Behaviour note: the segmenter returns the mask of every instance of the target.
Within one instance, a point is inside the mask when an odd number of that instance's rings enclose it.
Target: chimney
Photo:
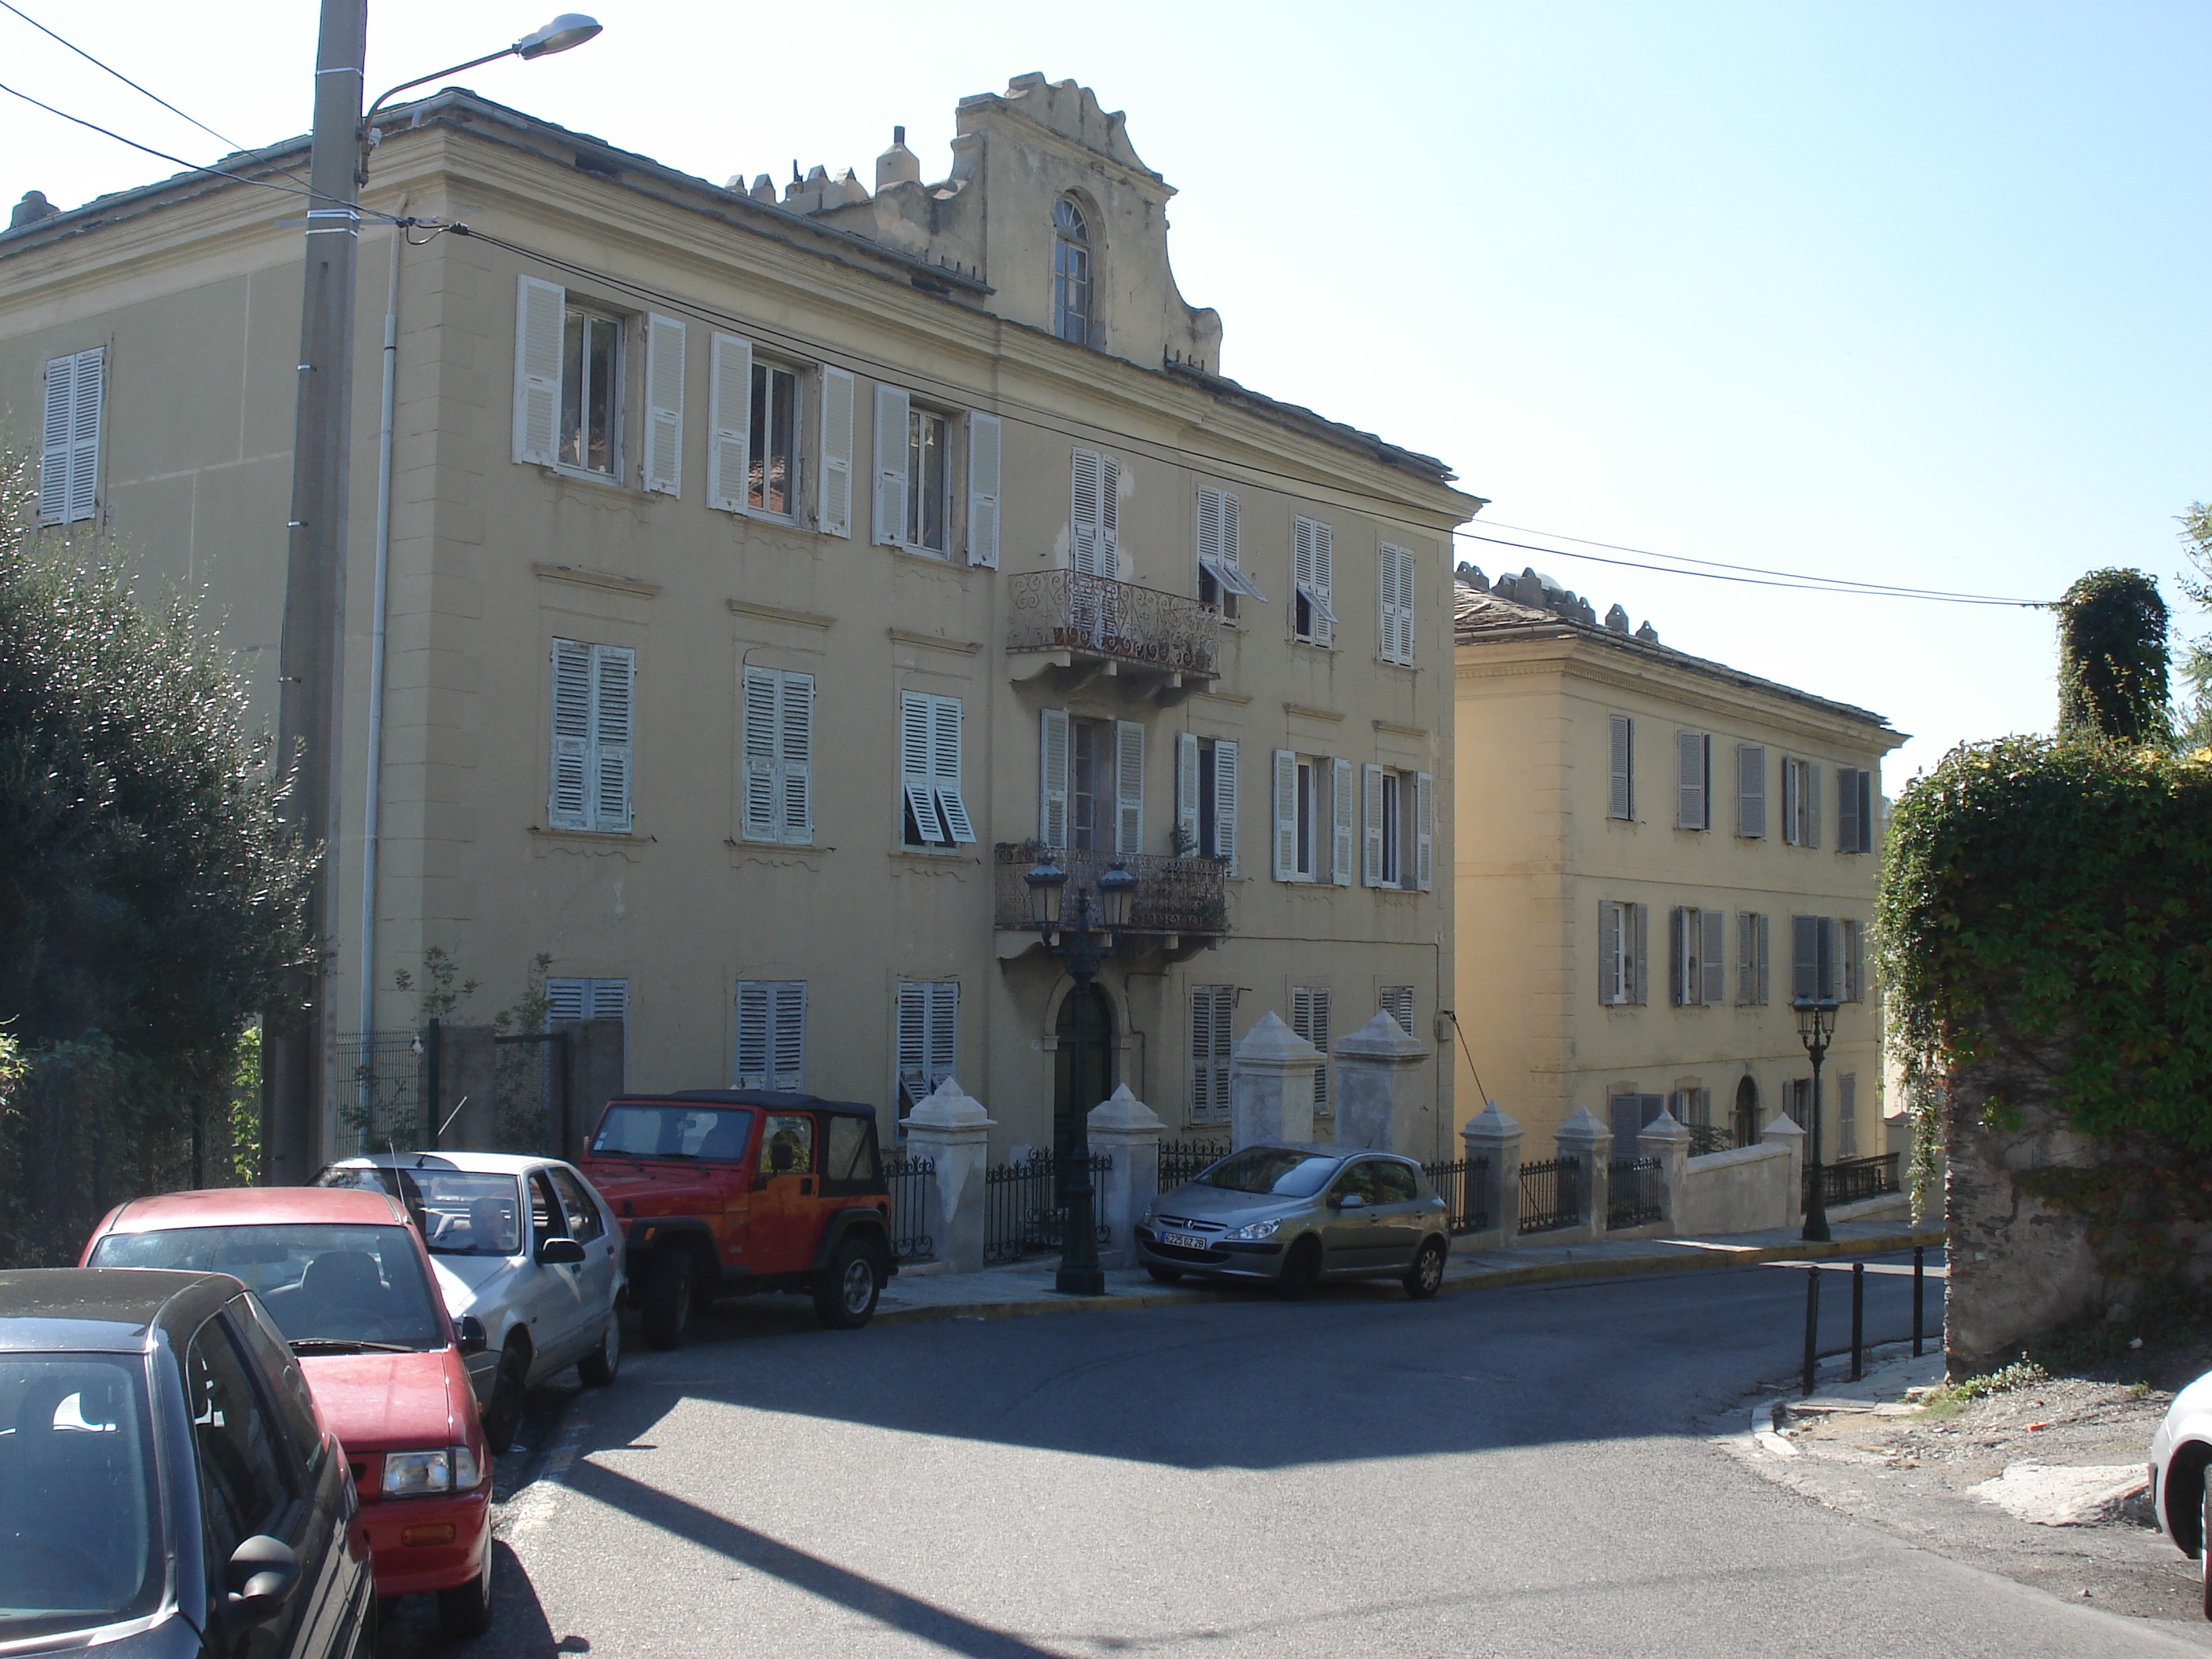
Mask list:
[[[875,187],[879,191],[893,183],[920,182],[921,172],[918,158],[906,147],[904,126],[895,126],[892,144],[876,159]]]

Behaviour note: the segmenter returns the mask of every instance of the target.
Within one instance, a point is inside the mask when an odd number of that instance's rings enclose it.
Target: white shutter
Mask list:
[[[602,645],[592,647],[592,829],[606,831],[629,831],[632,820],[631,781],[634,714],[635,653],[629,648]]]
[[[1122,468],[1114,459],[1102,457],[1100,472],[1099,520],[1099,541],[1097,555],[1097,574],[1110,580],[1120,580],[1121,574],[1118,544],[1118,516]]]
[[[999,416],[972,411],[968,417],[969,459],[968,537],[969,562],[971,566],[997,568],[999,558],[1002,429]]]
[[[1115,848],[1118,854],[1135,854],[1143,853],[1143,815],[1145,729],[1139,722],[1116,722],[1115,740],[1116,758],[1115,769],[1116,808]]]
[[[1379,548],[1379,571],[1381,634],[1379,652],[1385,660],[1410,665],[1413,659],[1413,555],[1404,548],[1385,544]]]
[[[752,347],[748,340],[719,332],[711,336],[708,506],[726,511],[743,511],[748,503],[752,369]]]
[[[557,460],[565,304],[565,289],[526,276],[519,276],[514,426],[514,459],[519,463],[553,465]]]
[[[947,839],[955,843],[974,843],[976,839],[962,796],[962,705],[957,697],[931,697],[929,744],[930,782]]]
[[[733,1084],[738,1088],[763,1088],[769,1085],[776,986],[771,981],[740,981],[736,986],[736,1035]]]
[[[1410,665],[1415,661],[1416,556],[1412,550],[1400,549],[1400,586],[1399,601],[1401,662]]]
[[[910,398],[905,390],[879,383],[875,391],[873,540],[878,544],[903,545],[908,514]]]
[[[775,985],[772,1046],[769,1055],[769,1088],[795,1091],[803,1088],[804,1057],[807,987],[805,981],[779,982]]]
[[[70,499],[70,458],[77,358],[73,356],[52,359],[46,365],[44,394],[43,434],[39,489],[38,516],[44,522],[66,522]]]
[[[1433,775],[1430,772],[1415,773],[1415,884],[1419,891],[1433,890],[1435,826]]]
[[[73,388],[68,418],[66,494],[63,517],[66,522],[83,522],[95,518],[101,411],[104,389],[104,346],[76,354],[74,360]],[[42,471],[41,495],[45,493]]]
[[[1273,755],[1273,878],[1279,881],[1297,880],[1297,769],[1295,751],[1277,749]]]
[[[592,647],[580,642],[556,638],[552,641],[552,688],[550,731],[550,778],[548,809],[548,827],[580,830],[590,827],[589,790],[591,735]]]
[[[1055,853],[1065,852],[1069,842],[1070,734],[1068,717],[1065,710],[1047,708],[1041,711],[1040,743],[1040,811],[1038,839]]]
[[[1389,1014],[1409,1036],[1413,1035],[1414,1014],[1414,987],[1406,986],[1382,986],[1378,990],[1378,1009]]]
[[[855,413],[855,383],[852,373],[824,365],[821,374],[821,422],[818,527],[822,532],[846,538],[851,534],[853,443]]]
[[[1316,1046],[1325,1056],[1329,1051],[1329,990],[1319,988],[1292,987],[1291,995],[1293,1033]],[[1326,1063],[1314,1068],[1314,1108],[1317,1115],[1328,1113],[1328,1071]]]
[[[1599,1000],[1606,1006],[1625,1003],[1622,907],[1616,902],[1601,900],[1599,903]]]
[[[1314,521],[1303,516],[1294,516],[1293,526],[1294,557],[1294,585],[1297,592],[1308,597],[1310,604],[1314,583]]]
[[[1633,805],[1632,777],[1632,721],[1628,716],[1615,714],[1609,717],[1609,775],[1608,817],[1625,820],[1632,818]]]
[[[1213,748],[1215,844],[1211,850],[1214,856],[1227,860],[1227,875],[1237,874],[1237,805],[1238,745],[1236,741],[1216,738]]]
[[[1383,824],[1382,818],[1383,769],[1377,763],[1364,763],[1361,768],[1361,795],[1363,805],[1363,848],[1362,884],[1371,888],[1383,884]]]
[[[679,495],[683,429],[683,415],[686,328],[682,321],[653,313],[647,319],[646,456],[644,487],[647,491]]]
[[[929,1000],[926,1059],[932,1089],[945,1077],[956,1074],[958,990],[957,981],[933,981]]]
[[[545,1027],[549,1031],[562,1024],[580,1021],[591,1017],[592,981],[585,978],[549,977],[544,982]]]
[[[741,834],[746,840],[775,841],[781,840],[779,758],[782,676],[778,672],[748,665],[743,672],[743,731],[741,781]]]
[[[1313,586],[1311,595],[1316,611],[1314,637],[1317,643],[1328,646],[1333,641],[1333,629],[1335,620],[1331,605],[1333,553],[1333,532],[1331,526],[1316,521],[1312,524],[1312,557]]]
[[[1073,451],[1071,480],[1071,568],[1087,574],[1113,574],[1103,558],[1102,500],[1104,459],[1097,452],[1079,447]]]
[[[1224,550],[1224,504],[1229,499],[1225,491],[1201,487],[1197,493],[1197,554],[1201,568],[1219,565],[1228,561]]]
[[[937,810],[932,750],[933,697],[908,691],[901,698],[901,767],[902,794],[907,809],[912,813],[922,842],[939,845],[949,840]]]
[[[781,839],[787,844],[811,845],[813,836],[811,789],[814,685],[811,675],[787,672],[781,677],[778,771]]]
[[[1678,731],[1678,803],[1676,828],[1699,831],[1707,828],[1707,770],[1710,742],[1706,734]]]
[[[1765,834],[1765,750],[1763,745],[1739,744],[1737,748],[1738,836],[1761,839]]]
[[[1628,907],[1627,917],[1632,925],[1629,953],[1631,958],[1626,1000],[1638,1006],[1648,1003],[1648,904],[1639,902]]]
[[[1354,769],[1352,761],[1340,758],[1331,761],[1332,835],[1330,876],[1335,885],[1349,885],[1352,883],[1355,834]]]
[[[1701,976],[1700,1001],[1707,1006],[1721,1006],[1727,1001],[1727,979],[1725,969],[1725,913],[1717,909],[1705,909],[1698,912],[1701,932],[1700,962]]]
[[[904,1117],[930,1091],[927,1060],[928,1043],[929,985],[927,981],[902,980],[897,985],[895,1036],[896,1052],[895,1067],[896,1085],[907,1098],[898,1115]]]
[[[1185,732],[1175,735],[1175,801],[1176,842],[1174,850],[1178,856],[1201,855],[1211,850],[1200,846],[1200,742],[1195,734]]]

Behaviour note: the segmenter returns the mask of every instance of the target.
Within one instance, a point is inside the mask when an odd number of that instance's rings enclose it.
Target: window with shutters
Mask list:
[[[1076,202],[1063,197],[1054,204],[1053,331],[1060,339],[1078,343],[1091,343],[1092,315],[1091,238],[1086,216]]]
[[[1727,1000],[1725,963],[1726,913],[1718,910],[1692,907],[1676,907],[1669,913],[1670,1000],[1677,1006],[1720,1006]]]
[[[1330,1053],[1330,990],[1322,988],[1293,987],[1291,993],[1293,1032],[1320,1050],[1325,1057]],[[1329,1093],[1330,1065],[1326,1060],[1314,1070],[1314,1110],[1316,1116],[1333,1115],[1333,1104]]]
[[[1197,493],[1197,538],[1198,595],[1202,603],[1219,605],[1224,617],[1234,620],[1239,615],[1239,600],[1248,598],[1265,603],[1265,596],[1242,566],[1239,543],[1239,497],[1221,489],[1200,487]]]
[[[976,842],[962,793],[962,706],[959,699],[906,691],[901,700],[901,787],[904,844],[910,848],[945,850]]]
[[[1237,743],[1232,739],[1202,738],[1186,732],[1176,735],[1176,815],[1173,848],[1176,855],[1218,858],[1227,862],[1227,874],[1235,874]]]
[[[1328,879],[1329,821],[1325,816],[1331,768],[1328,758],[1279,751],[1276,803],[1279,880],[1311,883]]]
[[[617,474],[620,459],[617,429],[620,411],[622,325],[617,318],[570,304],[563,312],[558,460],[562,465],[611,476]]]
[[[1224,1122],[1229,1118],[1236,989],[1232,985],[1196,985],[1190,987],[1190,1120],[1194,1122]]]
[[[805,846],[812,842],[811,784],[815,684],[812,675],[748,665],[743,671],[741,832],[744,840]]]
[[[1622,714],[1609,715],[1609,773],[1607,817],[1619,820],[1633,820],[1633,720]]]
[[[104,346],[50,360],[46,364],[43,404],[43,436],[39,477],[38,518],[44,524],[68,524],[89,520],[95,517],[104,390]]]
[[[899,1117],[903,1118],[957,1070],[958,981],[903,980],[898,982],[896,1014],[896,1078]]]
[[[1379,1010],[1390,1015],[1409,1036],[1413,1035],[1414,1009],[1414,987],[1408,985],[1381,986],[1377,997]]]
[[[1838,1157],[1845,1159],[1859,1157],[1856,1103],[1856,1078],[1854,1073],[1844,1073],[1837,1078],[1837,1095]]]
[[[1815,848],[1820,844],[1820,768],[1810,760],[1784,757],[1781,763],[1783,837],[1785,844]]]
[[[623,1019],[627,1018],[629,981],[626,978],[549,977],[544,981],[545,1028],[550,1030],[564,1023],[593,1019]]]
[[[1821,916],[1792,916],[1792,965],[1791,994],[1793,1000],[1831,1000],[1838,998],[1838,927],[1833,919]]]
[[[972,411],[967,417],[968,463],[967,541],[969,564],[977,567],[997,568],[999,559],[1003,431],[999,416]]]
[[[1292,633],[1297,641],[1325,647],[1331,645],[1336,619],[1331,608],[1333,531],[1329,525],[1300,515],[1293,519],[1295,598]]]
[[[805,981],[738,981],[735,988],[736,1028],[734,1087],[797,1091],[803,1089],[806,1018],[807,986]]]
[[[1760,913],[1743,912],[1738,914],[1737,971],[1736,1002],[1738,1006],[1765,1006],[1769,1000],[1769,917]]]
[[[1118,521],[1122,472],[1120,462],[1095,450],[1078,447],[1072,452],[1070,564],[1075,573],[1112,579],[1119,578]],[[1097,602],[1087,595],[1071,596],[1071,604],[1087,605]]]
[[[1410,550],[1385,544],[1379,548],[1379,656],[1385,661],[1409,666],[1413,663],[1414,630],[1415,556]]]
[[[1846,854],[1870,853],[1874,847],[1874,773],[1862,769],[1838,768],[1836,774],[1838,814],[1837,851]]]
[[[948,416],[927,410],[908,407],[907,508],[904,544],[913,550],[945,555],[950,552],[951,454],[951,421]]]
[[[1362,819],[1361,878],[1363,885],[1427,890],[1431,883],[1433,828],[1432,780],[1430,774],[1401,770],[1370,763],[1360,768]]]
[[[1736,836],[1745,838],[1763,838],[1766,833],[1765,746],[1740,744],[1736,747]]]
[[[1711,763],[1711,735],[1694,732],[1677,732],[1678,790],[1676,828],[1702,832],[1710,827]]]
[[[801,415],[800,378],[795,369],[756,360],[751,367],[749,422],[750,443],[745,479],[745,501],[749,510],[787,520],[797,515],[801,483],[801,457],[799,434]]]
[[[1640,903],[1601,900],[1599,905],[1598,989],[1600,1003],[1608,1006],[1633,1006],[1645,1003],[1647,906]]]
[[[631,761],[634,742],[635,652],[626,647],[555,638],[551,647],[552,696],[548,828],[611,833],[629,832],[632,821]]]
[[[1711,1097],[1710,1088],[1691,1085],[1680,1087],[1669,1092],[1667,1105],[1668,1111],[1678,1122],[1688,1127],[1704,1128],[1711,1127]]]

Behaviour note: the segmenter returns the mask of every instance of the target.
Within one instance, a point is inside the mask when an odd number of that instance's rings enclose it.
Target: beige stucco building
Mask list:
[[[1880,1115],[1881,1008],[1865,961],[1881,828],[1881,757],[1904,740],[1881,716],[1667,648],[1648,623],[1633,632],[1619,605],[1601,620],[1589,602],[1529,571],[1491,583],[1471,569],[1456,593],[1457,1013],[1487,1090],[1541,1147],[1557,1125],[1584,1108],[1614,1132],[1615,1151],[1663,1108],[1698,1131],[1698,1151],[1751,1142],[1778,1110],[1807,1122],[1811,1070],[1790,1005],[1796,994],[1838,998],[1837,1031],[1824,1065],[1824,1156],[1828,1161],[1886,1152]]]
[[[1228,1046],[1267,1010],[1340,1036],[1388,1006],[1426,1042],[1451,995],[1450,530],[1477,507],[1442,465],[1224,379],[1219,317],[1182,301],[1168,264],[1165,184],[1087,89],[1030,75],[959,106],[952,176],[928,184],[901,141],[876,162],[874,188],[847,173],[718,185],[457,91],[386,114],[364,196],[346,609],[340,899],[330,1001],[337,1033],[408,1029],[417,1006],[394,981],[436,949],[483,987],[453,1018],[482,1019],[517,999],[542,951],[556,1013],[622,1014],[632,1088],[770,1084],[878,1103],[886,1121],[951,1071],[994,1113],[995,1147],[1042,1144],[1121,1080],[1177,1129],[1225,1118]],[[301,246],[291,197],[187,174],[0,234],[0,411],[18,445],[45,445],[54,536],[96,544],[200,591],[272,724],[295,399]],[[1027,931],[1024,884],[1042,841],[1083,881],[1122,856],[1140,878],[1134,929],[1100,975],[1093,1052],[1073,1054],[1067,977]],[[379,538],[379,355],[388,282],[397,317],[388,543]],[[1433,1105],[1401,1138],[1433,1156],[1450,1131],[1449,1072],[1431,1061]],[[298,141],[224,166],[275,183],[305,155]],[[365,827],[378,836],[365,908]]]

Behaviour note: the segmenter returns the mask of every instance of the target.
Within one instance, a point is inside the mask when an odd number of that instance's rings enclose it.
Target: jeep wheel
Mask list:
[[[695,1304],[694,1265],[689,1251],[678,1245],[662,1249],[654,1258],[647,1272],[643,1297],[641,1324],[647,1346],[657,1350],[672,1350],[679,1346]]]
[[[859,1328],[868,1322],[877,1304],[884,1277],[874,1249],[860,1238],[848,1238],[839,1246],[825,1274],[816,1283],[814,1298],[817,1316],[825,1327],[840,1329]]]

